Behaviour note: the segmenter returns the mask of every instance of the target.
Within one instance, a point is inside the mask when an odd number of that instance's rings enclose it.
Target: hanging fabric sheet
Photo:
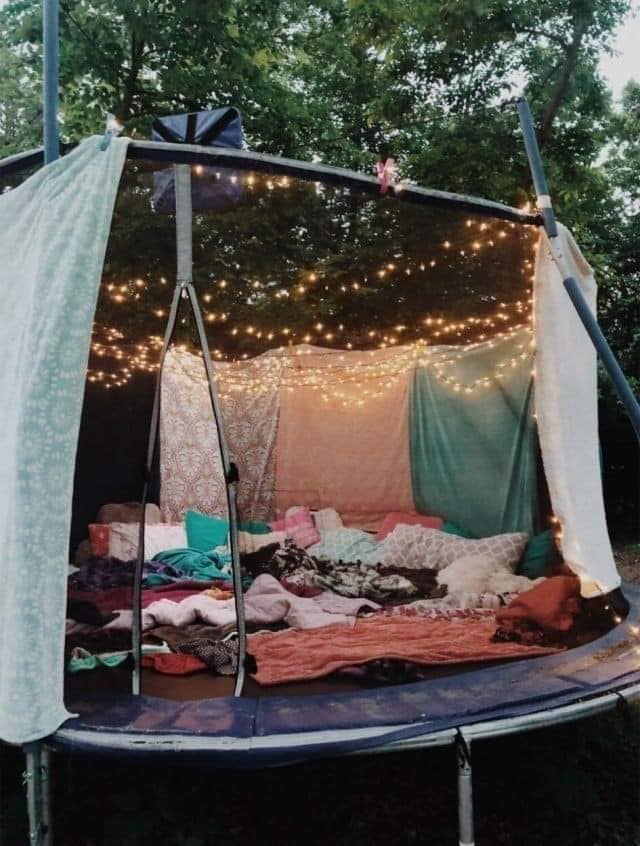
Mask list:
[[[200,357],[174,347],[167,355],[162,380],[160,428],[161,508],[163,519],[168,522],[179,522],[185,510],[193,509],[206,514],[227,516],[227,502],[224,478],[204,367]],[[274,518],[275,460],[276,431],[278,423],[278,391],[268,387],[263,390],[257,385],[250,391],[235,391],[226,389],[225,373],[242,371],[245,379],[261,379],[263,366],[261,358],[242,365],[215,365],[224,424],[231,455],[239,470],[238,505],[240,514],[244,520],[269,520]]]
[[[331,507],[337,510],[345,522],[352,526],[373,527],[391,510],[413,510],[409,463],[408,414],[410,370],[403,358],[411,355],[406,349],[366,352],[316,351],[312,348],[300,348],[306,354],[295,356],[293,370],[298,385],[281,389],[281,404],[276,453],[276,502],[279,515],[292,505],[305,505],[315,508]],[[315,379],[324,387],[307,384]]]
[[[0,312],[0,396],[4,399],[0,407],[0,584],[0,739],[21,744],[51,734],[69,715],[63,704],[63,661],[68,553],[74,466],[92,325],[115,198],[126,154],[128,139],[112,139],[106,151],[100,149],[102,138],[94,137],[81,144],[74,152],[38,171],[18,188],[0,197],[0,297],[3,303]]]
[[[533,394],[531,333],[524,329],[509,337],[463,348],[435,347],[428,350],[424,365],[415,369],[410,409],[411,468],[414,498],[418,512],[442,516],[481,537],[508,532],[532,532],[537,526],[537,499],[536,440],[533,416]]]
[[[596,351],[578,317],[562,284],[562,279],[550,252],[546,236],[542,232],[537,254],[534,293],[535,330],[537,351],[536,380],[537,415],[543,462],[554,513],[561,522],[563,533],[561,544],[564,558],[581,578],[583,596],[590,596],[613,589],[620,584],[606,525],[599,460]],[[579,285],[591,308],[595,313],[597,290],[592,271],[569,232],[559,225],[559,242],[569,271]]]

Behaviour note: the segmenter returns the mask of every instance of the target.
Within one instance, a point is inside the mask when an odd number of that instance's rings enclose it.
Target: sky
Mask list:
[[[625,85],[632,78],[640,83],[640,0],[634,0],[632,11],[618,31],[614,43],[614,55],[601,57],[600,67],[603,74],[608,81],[616,100],[619,100]]]

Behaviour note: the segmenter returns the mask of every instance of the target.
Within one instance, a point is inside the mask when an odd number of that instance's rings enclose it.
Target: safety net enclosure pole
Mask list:
[[[58,107],[59,65],[59,0],[42,0],[43,8],[43,69],[44,139],[44,158],[46,164],[59,158]]]
[[[526,98],[519,98],[517,106],[528,159],[536,192],[538,204],[553,256],[563,277],[563,285],[610,378],[622,404],[630,420],[637,437],[640,442],[640,405],[609,344],[600,327],[592,309],[585,298],[576,279],[568,273],[566,252],[562,247],[559,237],[559,233],[537,141],[530,109]]]

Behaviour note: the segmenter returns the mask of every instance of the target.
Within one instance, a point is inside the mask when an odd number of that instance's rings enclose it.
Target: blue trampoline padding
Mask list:
[[[624,592],[631,605],[627,620],[594,642],[560,654],[525,660],[428,681],[371,690],[304,697],[226,698],[188,702],[179,702],[142,696],[92,698],[74,705],[81,715],[64,723],[64,737],[50,739],[54,746],[95,749],[90,739],[93,732],[124,733],[161,738],[167,734],[231,739],[228,746],[206,756],[219,766],[252,767],[286,764],[315,757],[363,750],[396,740],[403,740],[478,723],[518,716],[567,705],[640,682],[640,666],[636,650],[640,642],[632,630],[640,624],[640,588],[625,585]],[[374,737],[348,736],[348,732],[388,726],[390,730]],[[343,732],[339,739],[325,736],[309,743],[309,732]],[[141,742],[142,754],[162,752],[161,743],[154,751]],[[305,733],[305,742],[296,743],[294,735]],[[267,749],[262,742],[252,748],[251,741],[272,741]],[[233,738],[243,742],[233,749]],[[74,741],[74,732],[83,734]]]

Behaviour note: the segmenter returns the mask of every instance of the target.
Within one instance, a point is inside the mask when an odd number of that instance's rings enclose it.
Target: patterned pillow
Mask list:
[[[466,539],[437,530],[416,526],[399,525],[380,545],[380,562],[384,564],[415,568],[426,568],[439,570],[451,564],[458,559],[470,555],[481,555],[490,561],[494,567],[514,573],[529,538],[526,533],[512,533],[477,539]]]
[[[287,538],[291,538],[297,547],[306,548],[320,541],[320,536],[314,522],[309,508],[305,506],[297,506],[288,509],[285,516],[282,520],[271,523],[271,529],[275,532],[285,531]]]

